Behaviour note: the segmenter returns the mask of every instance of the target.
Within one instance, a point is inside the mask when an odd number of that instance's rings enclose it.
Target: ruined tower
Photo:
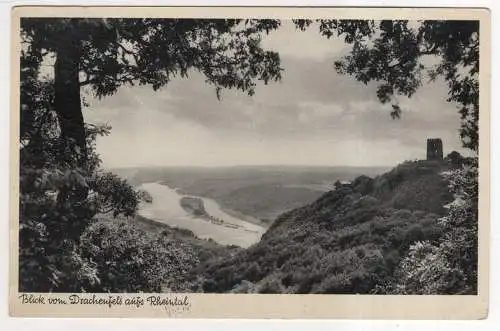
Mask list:
[[[442,160],[443,158],[443,149],[442,140],[438,138],[434,138],[436,139],[427,139],[427,160]]]

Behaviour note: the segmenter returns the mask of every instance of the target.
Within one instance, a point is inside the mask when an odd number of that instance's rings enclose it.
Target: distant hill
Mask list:
[[[335,189],[323,194],[316,200],[304,206],[287,212],[279,216],[264,235],[261,241],[248,249],[242,250],[231,256],[208,263],[198,290],[206,292],[308,293],[371,293],[393,275],[394,269],[411,244],[420,240],[436,240],[443,234],[437,219],[445,213],[444,205],[453,200],[440,173],[449,169],[450,165],[435,161],[415,161],[404,163],[385,173],[374,178],[364,175],[356,178],[349,184],[337,182]]]
[[[245,214],[250,215],[265,220],[273,220],[285,211],[297,208],[304,205],[312,202],[324,193],[324,192],[317,189],[313,189],[299,186],[293,187],[286,186],[278,183],[261,184],[246,186],[236,189],[227,194],[217,196],[216,199],[229,208],[237,210]]]
[[[278,216],[284,212],[313,202],[326,192],[332,189],[336,180],[351,180],[361,175],[375,176],[389,169],[376,167],[327,167],[305,166],[236,166],[234,167],[217,167],[213,168],[197,167],[164,167],[112,169],[113,172],[126,179],[133,185],[138,185],[142,183],[159,181],[176,188],[188,195],[200,196],[215,199],[223,208],[265,220],[268,225]]]

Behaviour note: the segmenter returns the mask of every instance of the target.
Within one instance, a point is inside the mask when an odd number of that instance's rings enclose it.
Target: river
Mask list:
[[[167,224],[172,227],[183,228],[191,230],[197,237],[205,239],[210,238],[219,243],[225,245],[235,245],[246,248],[259,241],[265,229],[259,225],[251,223],[228,214],[220,206],[215,200],[203,197],[197,197],[203,200],[205,211],[212,216],[224,220],[224,221],[238,226],[237,228],[216,224],[201,218],[196,217],[182,208],[180,204],[180,198],[188,195],[179,194],[178,191],[164,184],[154,183],[145,183],[139,186],[139,188],[147,191],[153,199],[152,203],[141,202],[138,212],[140,216],[159,222]]]

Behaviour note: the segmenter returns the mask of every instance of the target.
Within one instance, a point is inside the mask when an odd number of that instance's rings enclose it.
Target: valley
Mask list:
[[[236,166],[232,167],[151,167],[110,169],[115,173],[135,186],[150,182],[156,182],[176,188],[185,195],[209,198],[215,200],[226,213],[238,218],[267,227],[282,213],[313,202],[326,192],[333,189],[335,181],[350,181],[361,175],[376,176],[386,171],[390,167],[345,167],[291,166]]]
[[[353,170],[327,174],[320,171],[301,172],[296,169],[248,169],[237,171],[183,169],[177,173],[171,169],[160,169],[136,172],[132,179],[140,190],[146,191],[153,202],[142,201],[139,210],[142,225],[145,221],[167,226],[175,232],[186,231],[190,232],[189,243],[194,247],[204,247],[204,241],[216,246],[209,249],[210,255],[186,277],[189,281],[180,283],[182,291],[216,293],[376,293],[380,285],[391,281],[397,265],[413,243],[424,240],[436,241],[444,232],[437,219],[446,213],[444,206],[453,199],[441,174],[451,168],[447,163],[421,160],[405,162],[381,174],[374,171],[359,175]],[[261,207],[271,216],[271,210],[265,208],[273,203],[279,216],[266,221],[255,217]],[[158,180],[137,185],[138,180]],[[231,210],[228,205],[240,207]],[[201,255],[203,248],[195,250]]]

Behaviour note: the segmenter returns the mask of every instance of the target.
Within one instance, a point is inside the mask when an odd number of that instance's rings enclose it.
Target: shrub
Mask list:
[[[435,246],[427,242],[418,242],[411,246],[408,254],[401,262],[395,274],[397,282],[393,289],[393,293],[400,294],[449,294],[454,293],[457,288],[464,288],[463,283],[464,279],[463,274],[460,270],[452,266],[446,256],[440,249],[440,247]]]
[[[90,288],[93,292],[158,292],[181,287],[182,277],[186,275],[188,271],[196,265],[198,261],[192,251],[186,246],[162,236],[155,235],[141,230],[124,222],[110,221],[102,221],[91,225],[82,235],[78,252],[84,258],[95,263],[97,271],[98,285]]]
[[[231,293],[256,293],[257,291],[257,286],[253,283],[249,281],[245,280],[243,280],[240,284],[236,285],[231,291]]]
[[[450,190],[454,193],[455,199],[448,207],[448,214],[440,220],[446,234],[435,244],[428,242],[419,242],[411,246],[408,254],[401,262],[396,272],[396,280],[392,286],[392,292],[407,294],[477,294],[477,235],[478,207],[477,203],[478,195],[478,185],[477,158],[471,164],[459,169],[455,169],[445,174],[450,183]]]
[[[282,284],[281,285],[281,280],[276,277],[275,275],[272,275],[264,279],[259,283],[257,288],[257,292],[263,294],[278,294],[285,293],[285,290]]]
[[[342,272],[327,276],[325,279],[324,278],[321,282],[313,292],[313,293],[334,294],[349,293],[351,290],[351,284],[350,277],[346,272]]]

